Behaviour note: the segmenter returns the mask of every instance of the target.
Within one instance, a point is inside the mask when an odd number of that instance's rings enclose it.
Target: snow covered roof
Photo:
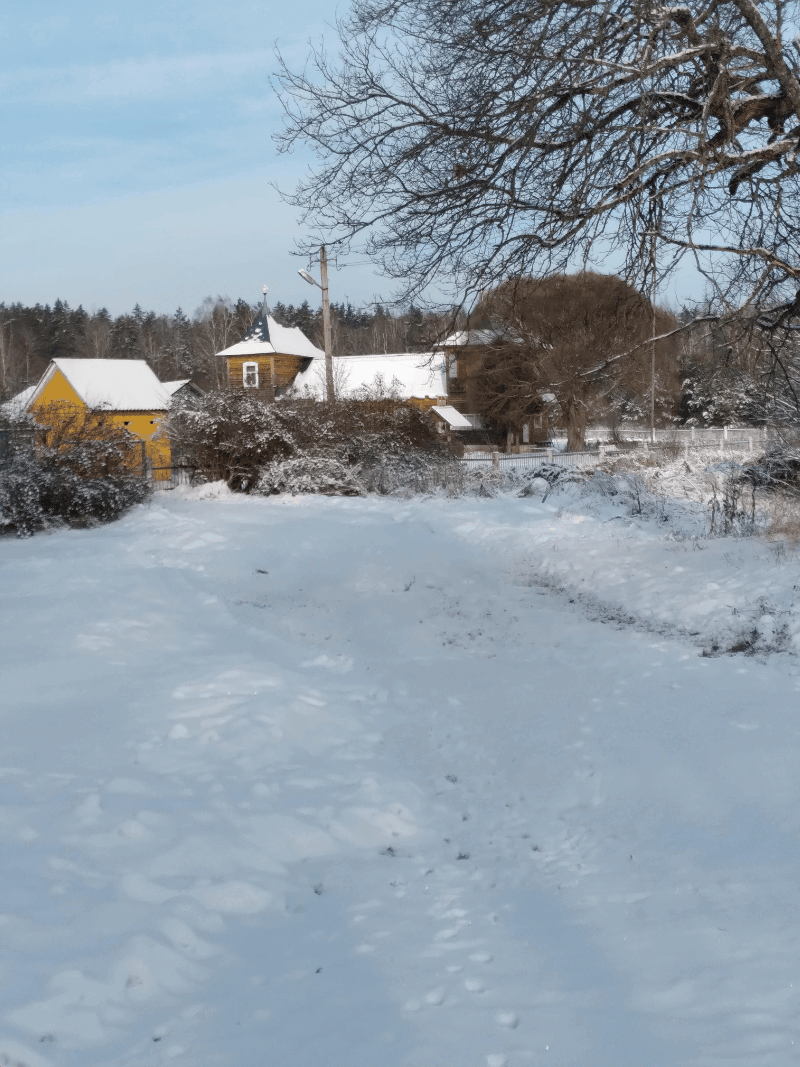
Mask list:
[[[298,327],[285,327],[276,322],[271,316],[262,314],[242,340],[218,354],[226,357],[268,355],[277,354],[292,355],[308,358],[324,357],[322,350],[313,345]]]
[[[502,331],[492,328],[481,328],[483,329],[461,330],[450,335],[436,347],[443,348],[458,347],[470,345],[489,345],[503,336]]]
[[[26,388],[11,398],[0,406],[0,415],[13,419],[21,418],[26,413],[28,405],[36,389],[36,384]]]
[[[80,399],[90,408],[101,408],[120,411],[166,411],[170,403],[170,395],[145,361],[121,359],[85,359],[57,358],[52,360],[30,398],[29,405],[36,400],[57,370],[61,372]]]
[[[402,399],[447,396],[447,380],[444,355],[429,353],[396,353],[392,354],[358,355],[334,358],[334,373],[338,393],[345,395],[352,395],[363,389],[375,388],[379,377],[385,389],[397,392]],[[320,393],[320,377],[324,381],[324,356],[313,360],[309,367],[296,376],[294,385],[300,390],[307,386],[313,392]]]
[[[179,380],[161,383],[166,392],[171,396],[181,388],[190,382],[190,379],[182,379],[184,380]]]
[[[473,428],[473,424],[462,414],[453,407],[449,405],[434,406],[430,409],[441,417],[452,428],[458,430],[466,429],[468,430]]]

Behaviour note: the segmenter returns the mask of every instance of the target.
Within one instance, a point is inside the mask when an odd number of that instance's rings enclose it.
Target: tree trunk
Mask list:
[[[571,452],[584,450],[585,444],[586,420],[586,407],[574,397],[569,397],[560,403],[566,421],[567,431],[567,450]]]

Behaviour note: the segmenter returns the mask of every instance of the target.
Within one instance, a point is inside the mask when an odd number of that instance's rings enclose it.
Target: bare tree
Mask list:
[[[351,12],[337,23],[341,50],[333,58],[318,46],[300,72],[282,62],[278,80],[287,117],[278,145],[288,151],[301,141],[315,148],[321,163],[288,199],[305,210],[305,221],[335,249],[360,239],[388,276],[403,281],[403,299],[450,280],[458,297],[491,287],[512,276],[541,276],[619,256],[627,278],[649,293],[655,261],[662,279],[688,254],[706,276],[722,312],[744,305],[762,312],[762,326],[800,326],[800,207],[796,157],[800,135],[800,86],[797,39],[789,40],[800,15],[799,0],[687,0],[679,6],[644,0],[355,0]]]
[[[86,328],[81,349],[81,355],[85,358],[108,358],[110,348],[112,327],[110,316],[104,308],[88,317]]]
[[[654,317],[651,302],[620,278],[587,272],[573,275],[555,275],[543,280],[523,279],[509,281],[483,299],[480,310],[489,316],[500,336],[487,349],[476,377],[480,413],[504,429],[516,429],[543,408],[545,394],[553,394],[568,435],[568,449],[577,451],[584,446],[588,418],[602,415],[624,396],[647,398],[653,385],[672,410],[679,384],[676,378],[675,342],[665,339],[656,344],[656,379],[651,379],[650,343]],[[655,308],[656,332],[667,333],[678,323],[669,312]]]
[[[222,388],[226,380],[226,371],[224,359],[219,358],[218,354],[241,338],[243,331],[240,310],[228,297],[219,296],[215,299],[208,295],[194,314],[196,348],[202,368],[205,380],[215,389]],[[248,307],[250,321],[246,324],[245,329],[249,328],[254,318],[254,312]]]

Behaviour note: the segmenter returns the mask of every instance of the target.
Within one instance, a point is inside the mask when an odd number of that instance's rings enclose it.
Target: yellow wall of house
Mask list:
[[[65,404],[82,409],[86,406],[71,386],[60,370],[56,369],[53,375],[31,407],[31,413],[34,414],[44,408],[49,408],[55,405]]]
[[[409,398],[408,403],[421,409],[425,412],[434,406],[443,406],[449,403],[448,397],[445,396],[435,397],[436,398],[426,397],[422,398],[416,397]]]
[[[145,451],[154,468],[169,467],[171,463],[171,450],[166,434],[157,437],[162,427],[166,428],[167,411],[125,411],[107,411],[108,418],[112,425],[122,427],[145,442]],[[30,412],[41,425],[48,425],[60,408],[67,414],[71,414],[76,410],[89,410],[60,370],[56,369],[52,377],[30,408]],[[170,478],[169,471],[160,472],[155,469],[154,476],[158,481]]]

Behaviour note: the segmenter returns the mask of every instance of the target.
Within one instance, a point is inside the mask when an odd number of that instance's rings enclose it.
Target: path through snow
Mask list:
[[[105,529],[0,542],[4,700],[1,829],[3,839],[0,1063],[24,1067],[171,1064],[199,1067],[468,1067],[786,1064],[798,1041],[798,683],[792,658],[700,657],[698,645],[604,625],[526,580],[543,563],[534,550],[558,523],[583,526],[568,569],[580,582],[595,552],[656,569],[675,547],[654,537],[614,543],[600,519],[517,500],[180,499],[175,493]]]

